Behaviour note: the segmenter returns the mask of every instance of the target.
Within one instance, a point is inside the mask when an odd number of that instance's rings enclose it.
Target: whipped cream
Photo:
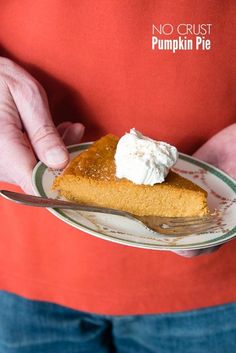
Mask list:
[[[115,155],[116,171],[116,178],[125,178],[136,184],[153,185],[157,183],[162,183],[165,179],[170,169],[176,162],[178,158],[178,152],[176,148],[164,142],[154,140],[143,135],[133,128],[130,132],[121,137],[118,143]]]

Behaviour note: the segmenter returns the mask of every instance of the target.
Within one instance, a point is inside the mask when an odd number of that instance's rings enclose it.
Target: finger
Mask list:
[[[175,251],[171,251],[174,253],[178,255],[183,257],[190,258],[195,257],[200,255],[201,251],[202,250],[179,250]]]
[[[192,258],[197,256],[209,254],[214,252],[218,250],[222,245],[217,245],[219,246],[210,247],[205,249],[189,250],[183,250],[171,251],[174,253],[180,256],[188,258]]]
[[[0,161],[0,180],[13,183],[18,185],[26,192],[32,194],[33,192],[31,181],[32,170],[36,162],[34,154],[21,130],[21,123],[14,103],[11,97],[3,92],[0,98],[0,142],[1,140],[0,151],[1,156]]]
[[[72,122],[68,121],[64,121],[66,122],[61,123],[58,125],[57,126],[57,130],[61,137],[62,137],[67,128],[71,125],[72,125]]]
[[[29,146],[28,147],[24,140],[24,137],[19,135],[17,138],[17,142],[10,141],[11,147],[6,149],[6,150],[3,162],[5,166],[1,165],[1,170],[8,170],[4,175],[1,175],[1,180],[4,181],[13,183],[20,186],[26,193],[33,194],[33,190],[31,181],[32,171],[36,163],[36,160]],[[14,161],[14,163],[11,162]]]
[[[7,81],[7,84],[11,94],[16,104],[17,108],[25,129],[26,130],[33,148],[39,159],[52,168],[62,168],[68,163],[69,159],[68,153],[62,140],[53,123],[50,113],[47,98],[44,91],[37,81],[36,81],[26,72],[15,64],[14,66],[9,68],[8,73],[9,77]]]
[[[79,123],[73,123],[68,121],[62,123],[57,126],[57,129],[63,141],[66,145],[78,144],[83,136],[85,128],[83,124]]]
[[[74,123],[67,127],[62,136],[63,142],[64,140],[65,145],[71,145],[79,143],[83,136],[85,128],[82,124],[78,123]]]

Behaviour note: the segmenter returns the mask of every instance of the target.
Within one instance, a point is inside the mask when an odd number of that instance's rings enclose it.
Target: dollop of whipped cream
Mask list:
[[[133,128],[130,132],[121,137],[118,143],[115,155],[116,171],[116,178],[125,178],[136,184],[153,185],[157,183],[162,183],[165,179],[170,169],[176,162],[178,158],[178,152],[176,148],[164,142],[154,140],[143,135]]]

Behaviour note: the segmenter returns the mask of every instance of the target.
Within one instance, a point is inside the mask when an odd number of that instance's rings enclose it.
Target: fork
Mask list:
[[[20,204],[39,207],[54,208],[71,209],[86,212],[92,212],[117,215],[125,217],[142,224],[149,230],[171,236],[180,236],[203,233],[216,230],[220,226],[222,226],[221,221],[221,214],[215,211],[204,216],[192,217],[170,217],[148,216],[137,216],[128,212],[119,210],[82,204],[61,200],[41,197],[18,193],[6,190],[0,190],[0,196]]]

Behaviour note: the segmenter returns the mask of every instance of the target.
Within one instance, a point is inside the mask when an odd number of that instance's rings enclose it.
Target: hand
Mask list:
[[[236,124],[233,124],[223,130],[214,136],[209,140],[199,149],[195,152],[193,156],[199,159],[209,163],[217,167],[231,176],[231,177],[236,178],[236,158],[235,160],[236,152]],[[172,251],[175,253],[182,256],[187,257],[193,257],[214,252],[222,246],[216,246],[214,247],[197,250],[184,250]]]
[[[232,177],[236,179],[236,158],[235,160],[236,152],[236,123],[229,126],[221,131],[215,135],[196,151],[193,156],[204,161],[209,163],[215,166],[223,171]]]
[[[48,166],[54,168],[60,168],[65,167],[69,160],[68,153],[61,137],[54,125],[50,113],[46,93],[42,87],[32,76],[19,66],[8,59],[0,57],[0,151],[1,155],[0,162],[0,180],[6,182],[17,184],[27,193],[33,193],[31,182],[32,169],[36,163],[36,159],[35,155]],[[63,123],[59,128],[59,132],[63,133],[65,142],[77,140],[82,137],[84,129],[83,125],[79,124],[73,124],[73,130],[71,123]]]

